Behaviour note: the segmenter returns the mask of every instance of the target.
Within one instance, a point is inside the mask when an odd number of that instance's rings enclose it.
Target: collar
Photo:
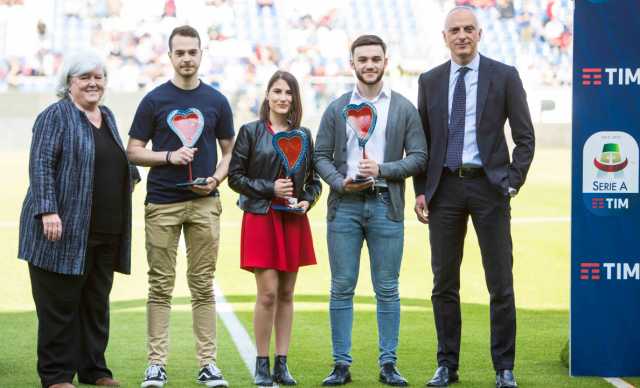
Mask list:
[[[476,55],[472,61],[466,65],[465,66],[472,70],[477,72],[479,70],[480,58],[480,54],[476,52]],[[450,75],[452,76],[456,74],[457,72],[462,66],[458,64],[452,59],[450,62],[451,64],[450,71]]]
[[[361,95],[359,91],[356,83],[353,90],[351,97],[351,99],[355,99],[363,101],[368,101],[372,103],[376,103],[378,101],[382,98],[390,98],[391,96],[391,88],[384,83],[379,93],[373,99],[369,100]]]

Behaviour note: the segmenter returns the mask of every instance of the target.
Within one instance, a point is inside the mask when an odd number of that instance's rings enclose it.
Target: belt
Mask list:
[[[444,175],[453,175],[463,179],[468,179],[480,177],[485,175],[485,170],[481,167],[461,167],[452,171],[446,167],[442,170]]]
[[[387,189],[389,188],[385,186],[374,186],[372,189],[373,192],[377,194],[386,193],[390,190]]]
[[[388,193],[388,187],[384,186],[374,186],[370,188],[370,189],[362,191],[361,193],[365,195],[373,196],[377,196],[384,193]]]
[[[383,187],[373,186],[371,188],[356,192],[352,192],[344,194],[345,195],[350,195],[350,196],[363,198],[367,196],[377,196],[384,193],[388,193],[388,187]]]

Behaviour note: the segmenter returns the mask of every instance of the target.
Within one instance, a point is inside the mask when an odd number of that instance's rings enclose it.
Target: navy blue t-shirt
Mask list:
[[[185,90],[177,87],[169,81],[154,89],[145,96],[138,107],[129,133],[130,137],[144,141],[152,140],[152,151],[175,151],[182,147],[183,142],[175,131],[182,134],[187,139],[202,128],[202,132],[194,146],[198,149],[192,163],[193,178],[213,176],[217,162],[217,139],[231,139],[234,135],[232,111],[226,98],[219,92],[201,81],[199,86],[192,90]],[[158,204],[180,202],[202,197],[187,188],[178,188],[175,184],[188,181],[188,165],[166,165],[151,167],[147,180],[147,195],[146,202]]]

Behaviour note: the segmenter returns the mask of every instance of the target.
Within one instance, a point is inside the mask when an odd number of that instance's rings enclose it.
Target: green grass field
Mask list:
[[[610,385],[598,378],[570,378],[559,360],[559,353],[568,338],[570,153],[568,149],[543,149],[538,151],[526,185],[512,204],[516,301],[518,308],[518,343],[516,375],[522,387],[605,387]],[[27,185],[27,154],[23,153],[6,153],[0,158],[6,170],[0,205],[0,252],[5,260],[0,273],[0,327],[3,345],[0,354],[0,387],[35,387],[38,383],[35,367],[36,320],[31,297],[26,263],[15,259],[17,250],[17,220]],[[435,332],[429,299],[432,277],[429,264],[427,228],[416,222],[411,210],[413,193],[409,188],[403,266],[401,274],[402,319],[399,367],[414,386],[422,386],[435,368]],[[302,386],[317,386],[330,369],[331,360],[328,306],[329,272],[325,239],[325,198],[310,213],[318,261],[318,266],[303,268],[298,278],[294,332],[290,355],[291,370]],[[112,326],[108,360],[111,368],[126,387],[137,387],[145,365],[145,331],[146,261],[144,249],[143,211],[144,187],[137,187],[134,200],[133,275],[127,276],[117,275],[112,294]],[[463,333],[460,387],[492,387],[493,381],[489,351],[489,328],[488,299],[476,237],[470,228],[462,269]],[[223,205],[221,246],[216,280],[247,330],[252,333],[251,319],[255,290],[253,275],[239,269],[239,236],[241,213],[235,206],[236,195],[225,186],[222,192]],[[363,252],[360,282],[357,289],[356,320],[354,330],[354,387],[377,386],[375,306],[370,282],[367,254]],[[196,362],[188,301],[189,292],[184,274],[176,279],[175,304],[171,325],[171,352],[168,370],[171,387],[195,387]],[[250,387],[252,380],[220,319],[219,322],[219,365],[234,387]],[[178,273],[185,274],[184,249],[179,254]]]

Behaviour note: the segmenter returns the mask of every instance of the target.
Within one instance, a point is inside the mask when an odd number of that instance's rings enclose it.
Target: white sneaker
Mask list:
[[[204,385],[208,387],[227,387],[229,386],[228,382],[224,379],[220,370],[215,363],[211,363],[202,367],[198,375],[197,382]]]
[[[156,388],[162,388],[166,384],[168,380],[166,372],[163,366],[156,364],[151,364],[145,372],[145,376],[143,381],[141,384],[141,388],[147,388],[151,387]]]

